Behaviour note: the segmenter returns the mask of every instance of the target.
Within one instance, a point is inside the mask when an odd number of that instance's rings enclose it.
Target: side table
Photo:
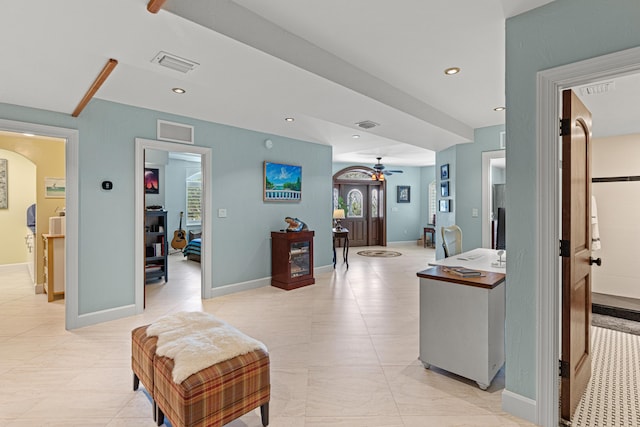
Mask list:
[[[344,239],[343,250],[343,260],[348,268],[349,267],[348,262],[349,240],[349,230],[345,228],[332,228],[333,238],[333,265],[335,270],[337,260],[336,251],[336,242],[340,243],[340,239]]]

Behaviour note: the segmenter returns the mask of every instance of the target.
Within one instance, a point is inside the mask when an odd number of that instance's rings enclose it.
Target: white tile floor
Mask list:
[[[151,416],[151,404],[143,392],[132,392],[132,375],[130,367],[130,332],[134,327],[152,322],[160,316],[180,310],[204,310],[224,319],[244,332],[264,342],[270,350],[272,389],[269,426],[342,426],[346,427],[419,426],[533,426],[501,411],[501,398],[504,380],[501,372],[487,391],[482,391],[472,382],[436,369],[426,371],[418,360],[418,280],[415,272],[425,269],[435,250],[407,244],[389,246],[404,255],[394,258],[367,258],[356,255],[358,248],[351,248],[348,271],[339,263],[335,271],[316,276],[316,284],[291,291],[268,287],[207,300],[200,299],[199,266],[176,255],[171,256],[171,281],[167,284],[147,285],[147,308],[144,314],[71,331],[64,331],[64,299],[48,303],[45,295],[34,295],[25,266],[0,266],[0,426],[154,426]],[[231,423],[235,427],[261,427],[259,411],[254,411]]]

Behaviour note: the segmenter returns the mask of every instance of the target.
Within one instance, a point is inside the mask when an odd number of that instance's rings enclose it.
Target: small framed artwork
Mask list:
[[[8,159],[0,159],[0,209],[8,209],[8,173],[7,169]]]
[[[301,202],[301,183],[302,175],[300,166],[264,161],[263,192],[263,201]]]
[[[159,194],[159,169],[155,168],[145,168],[144,182],[145,190],[145,194]]]
[[[397,203],[410,203],[410,186],[397,186]]]
[[[451,212],[452,210],[452,200],[448,199],[441,199],[439,202],[439,211],[442,212]]]
[[[444,181],[446,182],[441,182],[441,186],[440,184],[441,190],[441,196],[444,197],[449,197],[449,181]]]
[[[44,180],[45,182],[45,198],[65,198],[66,190],[65,178],[46,178],[46,176]]]
[[[449,178],[449,164],[445,164],[441,166],[441,180],[448,180]]]

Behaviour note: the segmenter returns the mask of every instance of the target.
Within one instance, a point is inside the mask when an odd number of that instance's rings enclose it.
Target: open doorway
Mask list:
[[[64,207],[65,217],[64,244],[62,250],[64,258],[63,266],[64,272],[63,284],[65,312],[65,329],[74,329],[81,326],[78,311],[78,184],[78,153],[79,139],[77,130],[9,120],[0,120],[0,131],[15,133],[24,137],[37,139],[42,138],[44,142],[37,142],[43,144],[47,141],[56,141],[60,144],[64,144],[62,163],[64,164],[63,175],[49,178],[61,178],[65,186],[64,204],[55,204],[53,216],[57,216],[56,208],[60,206]],[[44,193],[44,177],[36,176],[36,188],[41,184],[41,189]],[[40,221],[43,225],[48,214],[43,208],[40,213],[45,214]],[[39,236],[34,236],[36,249],[39,242]],[[61,202],[60,198],[47,199],[54,202]],[[36,263],[40,256],[36,253]]]
[[[500,150],[482,152],[482,247],[486,248],[501,249],[505,249],[504,244],[504,232],[498,237],[498,229],[504,230],[504,216],[501,224],[499,221],[499,213],[501,208],[503,215],[506,202],[505,198],[506,182],[506,168],[505,149]],[[499,240],[502,245],[497,245]]]
[[[588,84],[608,79],[640,72],[640,49],[636,48],[540,72],[538,76],[538,119],[537,199],[539,204],[537,234],[538,249],[537,253],[538,323],[539,338],[537,350],[538,372],[537,394],[538,398],[538,423],[545,425],[557,425],[559,420],[557,408],[559,399],[557,384],[560,336],[560,319],[559,315],[560,297],[557,291],[560,287],[559,251],[558,242],[560,235],[558,216],[559,216],[560,190],[558,122],[561,90]]]
[[[200,236],[199,261],[200,279],[199,294],[200,298],[209,298],[211,293],[211,210],[210,206],[211,200],[210,190],[211,186],[211,149],[202,147],[154,140],[136,139],[136,161],[135,165],[136,193],[136,240],[136,270],[135,290],[136,312],[141,313],[145,306],[146,283],[149,283],[147,271],[149,264],[158,274],[151,275],[162,283],[179,282],[181,278],[170,271],[173,262],[192,262],[183,256],[182,244],[178,245],[177,241],[184,239],[187,245],[190,236]],[[145,191],[145,172],[149,168],[159,175],[158,187],[149,193]],[[151,232],[146,218],[151,214],[155,217],[162,216],[161,225],[156,222],[157,218],[152,221],[154,228]],[[160,253],[149,254],[148,250],[158,244],[161,246]],[[149,234],[154,240],[153,246],[149,244]]]

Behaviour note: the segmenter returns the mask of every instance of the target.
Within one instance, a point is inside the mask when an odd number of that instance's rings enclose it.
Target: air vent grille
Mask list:
[[[615,81],[610,81],[586,86],[580,88],[580,91],[583,96],[600,94],[609,92],[615,89]]]
[[[374,122],[369,120],[364,120],[366,121],[357,122],[356,125],[364,129],[370,129],[380,125],[380,124]]]
[[[196,68],[199,64],[193,61],[183,58],[177,56],[163,51],[161,51],[150,61],[179,72],[186,73]]]

